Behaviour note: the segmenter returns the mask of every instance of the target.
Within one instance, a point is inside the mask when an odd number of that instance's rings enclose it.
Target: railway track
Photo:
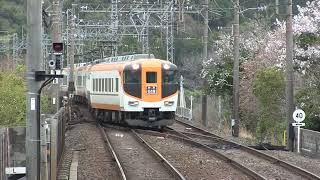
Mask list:
[[[176,124],[170,128],[166,129],[168,133],[178,137],[183,138],[191,142],[195,142],[208,147],[217,153],[229,158],[238,163],[242,166],[247,168],[260,175],[261,178],[268,179],[320,179],[320,177],[306,170],[283,161],[259,151],[252,148],[235,143],[220,137],[207,131],[184,122],[180,121],[176,121]]]
[[[146,142],[133,130],[105,127],[99,126],[100,131],[106,143],[106,147],[108,148],[112,155],[117,165],[120,178],[124,180],[129,179],[174,179],[185,180],[185,177],[175,168],[158,152],[154,149]]]

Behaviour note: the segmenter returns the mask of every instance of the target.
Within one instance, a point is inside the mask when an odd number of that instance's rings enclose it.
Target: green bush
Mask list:
[[[261,142],[267,139],[274,139],[275,136],[277,140],[280,140],[281,134],[285,128],[286,121],[285,123],[284,113],[281,108],[284,102],[285,96],[285,83],[283,73],[280,69],[274,67],[262,69],[258,71],[253,83],[253,93],[258,99],[261,105],[259,114],[257,130],[256,131],[257,135],[257,139]]]
[[[25,69],[19,66],[15,72],[0,72],[0,126],[25,126],[26,103],[26,87],[25,82],[21,75],[24,70]]]
[[[296,97],[297,104],[304,110],[306,114],[306,118],[304,121],[306,124],[305,128],[313,130],[320,131],[320,119],[319,115],[320,109],[320,90],[314,87],[306,87],[308,88],[301,89],[301,90],[297,92]]]

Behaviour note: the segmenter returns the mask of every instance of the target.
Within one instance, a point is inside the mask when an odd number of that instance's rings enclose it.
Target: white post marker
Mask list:
[[[7,175],[20,174],[26,174],[26,167],[7,167],[6,166],[5,171]]]
[[[296,123],[292,123],[292,126],[297,126],[298,133],[297,138],[297,152],[300,153],[300,126],[306,126],[304,125],[306,124],[301,122],[305,119],[305,113],[304,111],[300,109],[296,109],[293,113],[293,119],[294,119]]]

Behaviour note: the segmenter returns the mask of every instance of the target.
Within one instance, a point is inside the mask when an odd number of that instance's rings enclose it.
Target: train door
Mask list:
[[[161,73],[160,68],[150,67],[146,68],[144,68],[142,74],[143,72],[142,85],[142,98],[144,101],[151,102],[156,102],[161,100]]]

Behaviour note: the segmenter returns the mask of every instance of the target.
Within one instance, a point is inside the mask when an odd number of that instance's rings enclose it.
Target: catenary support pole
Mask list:
[[[27,27],[28,31],[27,38],[27,57],[26,61],[27,67],[27,73],[26,75],[28,92],[27,93],[27,103],[26,110],[27,114],[26,117],[27,121],[26,128],[26,160],[27,179],[34,180],[40,180],[40,122],[37,121],[37,106],[41,105],[37,103],[38,101],[38,96],[37,92],[39,88],[39,82],[35,82],[35,71],[39,71],[42,60],[41,61],[42,55],[42,30],[42,4],[41,0],[27,0]]]
[[[54,43],[61,43],[62,41],[62,21],[61,17],[62,13],[62,8],[60,2],[60,0],[53,0],[52,5],[53,10],[52,19],[52,28],[51,26],[52,33],[51,31],[52,41]],[[60,103],[61,103],[59,91],[60,83],[61,82],[59,78],[58,81],[56,91],[56,111],[58,111],[60,107]],[[57,75],[58,74],[62,74],[60,70],[56,70]]]
[[[68,90],[69,94],[71,94],[73,93],[75,89],[74,84],[74,65],[75,47],[75,14],[75,10],[76,4],[72,4],[71,22],[71,26],[70,41],[70,49],[69,56],[70,70],[69,83]]]
[[[234,45],[234,55],[233,74],[233,117],[234,125],[232,133],[233,136],[238,137],[239,135],[239,109],[239,33],[240,35],[239,28],[239,8],[240,10],[239,4],[239,0],[236,0],[234,4],[234,23],[233,27]]]
[[[208,59],[208,51],[207,53],[208,47],[208,0],[205,0],[204,9],[205,16],[204,17],[204,23],[205,21],[204,30],[203,48],[203,60],[205,63]],[[204,81],[203,85],[204,91],[202,97],[202,117],[203,125],[206,126],[208,125],[207,116],[207,95],[206,91],[207,85],[207,81],[205,78]]]
[[[236,0],[234,4],[234,15],[233,34],[233,39],[234,43],[233,46],[234,52],[233,57],[234,55],[233,70],[233,117],[234,125],[232,129],[232,135],[236,137],[240,136],[239,135],[239,125],[240,121],[239,116],[239,57],[239,38],[240,34],[239,29],[239,11],[240,9],[239,0]]]
[[[294,110],[293,95],[293,38],[292,17],[292,0],[288,0],[287,10],[286,31],[286,113],[288,126],[287,127],[287,136],[288,140],[287,147],[288,150],[293,151],[294,141],[294,130],[292,125],[293,121],[292,115]]]

